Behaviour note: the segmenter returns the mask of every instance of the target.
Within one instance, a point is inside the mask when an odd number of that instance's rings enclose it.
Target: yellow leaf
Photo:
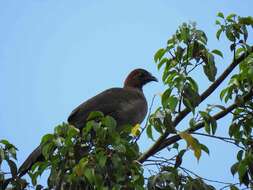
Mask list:
[[[194,154],[198,161],[200,159],[201,155],[201,148],[194,148],[196,149],[192,149],[194,150]]]
[[[195,138],[190,134],[186,132],[182,132],[178,134],[180,135],[179,136],[187,142],[187,147],[188,147],[194,151],[194,155],[197,159],[198,160],[200,159],[201,155],[201,146],[199,146],[199,143],[197,139]]]
[[[82,169],[81,165],[77,165],[76,167],[75,165],[74,171],[76,175],[80,177],[81,175],[82,177],[83,171],[83,167]]]
[[[180,134],[179,132],[179,136],[187,142],[187,147],[191,147],[190,148],[193,146],[194,140],[192,136],[193,135],[188,134],[190,133],[185,132],[181,132]]]
[[[140,128],[141,128],[140,124],[137,124],[134,126],[133,127],[131,130],[131,134],[134,136],[138,136],[140,133]]]

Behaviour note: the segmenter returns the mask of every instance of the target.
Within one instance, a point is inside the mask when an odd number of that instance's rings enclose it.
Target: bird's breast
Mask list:
[[[121,110],[120,108],[119,114],[117,118],[118,125],[122,125],[127,124],[134,125],[143,121],[147,113],[147,103],[145,97],[140,96],[140,97],[133,99],[131,99],[126,102],[121,102],[120,104]]]

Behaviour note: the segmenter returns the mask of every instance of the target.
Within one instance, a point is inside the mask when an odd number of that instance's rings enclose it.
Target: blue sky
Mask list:
[[[42,136],[53,131],[54,126],[66,120],[71,111],[82,102],[109,87],[122,86],[125,77],[132,70],[139,67],[147,69],[159,78],[160,74],[157,70],[153,60],[153,56],[156,50],[165,45],[167,40],[182,22],[196,21],[199,27],[206,31],[209,38],[209,49],[217,48],[225,51],[226,58],[218,60],[219,73],[224,69],[231,59],[224,40],[219,42],[215,38],[216,27],[215,22],[217,12],[221,11],[226,14],[235,13],[244,16],[252,15],[253,1],[249,0],[240,1],[222,0],[223,1],[199,0],[185,1],[159,0],[155,1],[147,0],[134,0],[122,1],[116,0],[100,1],[76,0],[72,1],[62,0],[9,0],[0,2],[0,84],[1,88],[0,101],[1,110],[0,115],[0,139],[4,138],[15,144],[19,148],[18,163],[20,164],[26,157],[39,143]],[[188,167],[207,178],[218,179],[226,181],[234,180],[229,171],[229,167],[234,161],[234,154],[237,149],[226,144],[213,141],[209,139],[204,141],[210,146],[211,156],[204,156],[198,164],[192,154],[187,155],[184,166]],[[164,88],[161,82],[157,84],[149,84],[144,90],[149,104],[154,94],[162,92]],[[219,122],[218,134],[225,134],[227,119]],[[196,79],[200,82],[200,90],[204,90],[207,85],[208,81],[196,75]],[[212,104],[218,100],[218,93],[208,99]],[[140,144],[143,150],[148,148],[144,138]]]

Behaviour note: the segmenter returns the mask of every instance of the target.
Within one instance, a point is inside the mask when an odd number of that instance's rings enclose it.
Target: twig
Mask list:
[[[239,145],[235,142],[235,139],[231,138],[224,137],[220,136],[211,135],[202,133],[194,132],[192,134],[204,136],[217,139],[221,140],[225,142],[230,143],[236,146],[241,149],[245,150],[245,148]]]
[[[187,172],[190,173],[196,177],[209,182],[223,184],[227,185],[231,185],[233,183],[226,182],[215,180],[204,178],[202,177],[190,170],[180,166],[179,168],[182,169],[186,174]]]
[[[147,128],[149,119],[151,114],[151,111],[153,106],[154,100],[156,96],[157,95],[153,95],[153,96],[149,110],[149,111],[146,121],[145,126],[142,128],[140,133],[136,138],[134,142],[136,143],[139,139],[142,134],[145,130]]]
[[[197,67],[203,63],[205,62],[203,61],[201,61],[201,62],[194,65],[194,67],[190,69],[187,73],[188,76],[190,72],[191,72]]]

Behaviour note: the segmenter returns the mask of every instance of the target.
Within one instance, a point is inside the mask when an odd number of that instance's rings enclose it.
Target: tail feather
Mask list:
[[[36,162],[44,160],[44,157],[42,153],[42,147],[40,144],[28,157],[24,162],[19,168],[18,173],[19,177],[21,177],[27,173]]]

